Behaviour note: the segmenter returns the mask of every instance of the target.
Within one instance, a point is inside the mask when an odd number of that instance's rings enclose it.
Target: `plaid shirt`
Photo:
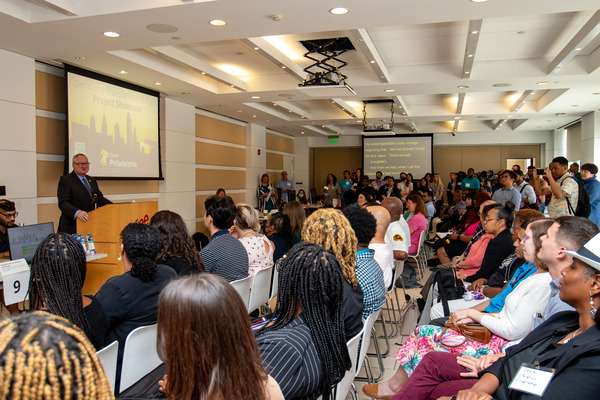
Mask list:
[[[486,233],[481,223],[477,226],[474,235],[470,242],[468,244],[464,252],[463,253],[463,257],[466,259],[473,244],[478,240]]]
[[[382,270],[374,258],[375,251],[370,249],[366,249],[356,252],[356,274],[361,288],[363,292],[363,311],[362,318],[365,319],[372,313],[382,308],[386,301],[386,289]]]

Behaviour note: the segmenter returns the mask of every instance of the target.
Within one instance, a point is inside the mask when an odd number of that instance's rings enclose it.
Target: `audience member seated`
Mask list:
[[[406,207],[409,213],[409,218],[407,222],[410,234],[410,245],[408,251],[409,255],[415,255],[419,248],[421,231],[422,232],[427,230],[427,212],[422,197],[417,194],[410,194],[406,199]],[[420,287],[417,282],[415,269],[413,269],[418,267],[412,263],[408,263],[405,267],[401,275],[405,288],[411,288]]]
[[[283,213],[277,212],[278,213],[269,214],[268,218],[265,224],[265,233],[274,245],[275,248],[273,256],[274,262],[278,261],[293,245],[293,237],[289,217]]]
[[[158,252],[156,260],[159,264],[167,265],[174,269],[177,275],[188,275],[204,271],[199,254],[184,222],[180,215],[171,211],[163,210],[154,214],[150,220],[150,225],[156,228],[162,236],[162,249]]]
[[[265,371],[261,363],[256,343],[250,329],[250,321],[243,302],[233,287],[221,277],[210,274],[198,274],[175,280],[168,284],[161,293],[159,300],[157,344],[158,354],[167,366],[167,374],[160,383],[160,390],[164,392],[168,399],[239,399],[283,400],[283,396],[277,384]]]
[[[94,348],[82,331],[65,319],[45,312],[39,311],[5,318],[0,323],[0,335],[2,342],[0,349],[0,369],[2,373],[2,385],[0,385],[0,397],[7,399],[42,400],[80,399],[97,400],[107,400],[114,399],[110,384],[98,359]]]
[[[466,203],[463,199],[463,191],[457,190],[450,193],[448,201],[449,202],[448,206],[443,209],[440,213],[440,218],[441,222],[436,226],[436,232],[446,232],[458,224],[461,217],[465,213],[466,209]]]
[[[273,266],[273,261],[274,245],[266,236],[259,233],[260,227],[258,213],[251,205],[241,203],[236,206],[237,212],[230,230],[233,237],[237,238],[243,245],[247,253],[248,263],[248,274],[254,276],[259,270],[268,268]]]
[[[67,319],[72,323],[78,326],[86,335],[95,348],[99,350],[105,346],[109,327],[108,320],[103,308],[94,296],[81,294],[86,275],[86,255],[81,245],[72,235],[64,233],[51,234],[38,245],[31,264],[29,287],[29,310],[44,310]]]
[[[306,214],[305,210],[299,202],[289,202],[291,203],[286,203],[283,209],[283,213],[289,217],[291,227],[293,242],[293,244],[299,243],[301,240],[301,233],[304,222],[306,218]]]
[[[303,242],[313,243],[333,252],[341,267],[344,278],[343,287],[343,308],[345,337],[348,341],[362,329],[363,294],[356,275],[356,249],[357,239],[349,222],[339,210],[327,209],[319,209],[307,218],[302,233]]]
[[[403,208],[402,201],[394,196],[383,200],[380,205],[390,213],[390,222],[385,235],[385,243],[392,245],[393,255],[394,259],[400,261],[406,260],[411,243],[410,232],[408,224],[403,216]]]
[[[512,236],[510,231],[514,220],[514,204],[509,201],[503,206],[498,206],[488,212],[485,222],[485,232],[495,236],[488,244],[480,269],[474,274],[464,278],[469,283],[481,278],[488,279],[500,265],[503,260],[514,251]]]
[[[556,400],[570,398],[595,398],[597,394],[596,384],[600,376],[599,362],[600,318],[597,312],[600,294],[600,235],[597,235],[578,251],[561,250],[574,258],[570,266],[561,271],[560,299],[576,310],[557,313],[533,331],[518,344],[509,348],[505,356],[496,361],[488,356],[480,360],[443,353],[429,353],[423,360],[400,391],[394,396],[394,400],[431,398],[449,400],[448,396],[454,395],[458,399],[511,399],[522,400],[542,397],[509,388],[511,382],[519,372],[519,367],[526,362],[554,372],[552,378],[546,386],[543,395],[543,399]]]
[[[299,189],[297,197],[297,201],[302,205],[302,207],[306,209],[309,208],[310,204],[310,200],[307,196],[304,190],[305,189]]]
[[[316,399],[320,394],[324,400],[330,399],[330,390],[343,378],[345,371],[351,369],[351,361],[347,349],[343,315],[344,279],[343,269],[333,253],[311,243],[299,243],[293,247],[279,265],[278,301],[270,324],[255,332],[259,352],[265,368],[277,382],[286,400],[301,399]]]
[[[204,201],[205,206],[204,223],[212,237],[210,243],[200,251],[200,256],[206,272],[217,274],[230,282],[248,277],[248,255],[242,243],[231,235],[228,230],[232,225],[237,212],[234,202],[229,196],[222,198],[215,196],[211,196]]]
[[[515,209],[517,212],[520,208],[521,200],[521,193],[515,188],[514,183],[517,177],[516,173],[511,170],[505,170],[499,178],[499,182],[503,185],[503,187],[494,192],[492,196],[493,200],[503,205],[508,201],[512,201],[515,205]]]
[[[125,271],[122,275],[114,276],[102,285],[96,296],[105,311],[108,318],[110,327],[106,343],[111,343],[116,339],[119,343],[119,366],[122,356],[123,348],[127,335],[133,330],[139,327],[154,324],[157,320],[158,297],[160,292],[167,283],[177,275],[172,268],[162,264],[156,264],[155,259],[162,246],[162,238],[156,228],[142,223],[130,223],[121,232],[121,257]]]
[[[504,307],[497,313],[483,313],[475,308],[457,310],[452,314],[457,324],[478,323],[489,329],[492,333],[490,342],[486,344],[472,340],[468,340],[457,331],[436,326],[425,325],[418,327],[415,331],[403,344],[396,356],[401,366],[390,380],[378,384],[365,386],[363,390],[367,395],[377,398],[390,398],[403,386],[426,353],[433,351],[440,351],[480,358],[482,355],[502,353],[507,346],[524,337],[532,330],[531,316],[544,310],[550,294],[550,289],[549,285],[551,278],[544,266],[540,264],[531,275],[520,284],[506,297]],[[531,229],[537,222],[528,226],[525,233],[524,250],[526,259],[533,260],[537,250],[534,241],[534,234]],[[543,234],[543,230],[536,234],[538,240]]]
[[[435,203],[434,205],[433,198],[433,193],[430,188],[429,190],[428,187],[426,190],[422,191],[422,195],[425,205],[427,212],[427,218],[433,218],[436,212]]]
[[[386,181],[386,184],[380,187],[378,192],[377,199],[381,201],[385,198],[392,197],[396,197],[400,198],[401,194],[400,190],[396,186],[393,176],[387,176],[383,179]]]
[[[375,234],[370,241],[368,248],[375,251],[374,257],[383,272],[385,286],[389,287],[392,283],[394,264],[394,258],[392,245],[386,242],[386,233],[391,220],[389,212],[383,206],[367,206],[367,211],[373,215],[377,222]]]
[[[381,309],[386,301],[386,287],[382,270],[374,257],[376,252],[368,247],[371,240],[376,235],[377,225],[377,221],[371,212],[363,208],[353,206],[345,208],[342,212],[349,222],[355,233],[357,239],[356,264],[356,275],[360,286],[363,292],[363,309],[362,318],[365,319],[371,314]]]

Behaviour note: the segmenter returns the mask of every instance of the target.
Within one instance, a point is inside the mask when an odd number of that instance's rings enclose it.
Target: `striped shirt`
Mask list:
[[[372,313],[381,309],[386,302],[384,277],[383,272],[374,258],[375,251],[370,249],[366,249],[356,252],[356,274],[361,288],[363,292],[363,309],[362,318],[365,319]]]
[[[213,273],[222,277],[230,282],[247,277],[249,268],[248,255],[244,247],[240,241],[232,236],[227,230],[220,230],[213,235],[210,243],[201,250],[200,255],[204,265],[206,272]]]
[[[322,372],[321,363],[308,326],[305,322],[302,313],[285,326],[277,330],[265,333],[256,338],[260,356],[267,373],[273,377],[280,387],[285,399],[316,399],[320,394],[320,383]]]

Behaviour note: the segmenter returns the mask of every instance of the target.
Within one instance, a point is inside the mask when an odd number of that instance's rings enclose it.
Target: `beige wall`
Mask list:
[[[362,149],[359,147],[342,147],[338,148],[310,148],[310,188],[317,188],[322,186],[325,182],[327,174],[332,173],[337,177],[338,181],[343,178],[343,170],[353,171],[362,166]]]

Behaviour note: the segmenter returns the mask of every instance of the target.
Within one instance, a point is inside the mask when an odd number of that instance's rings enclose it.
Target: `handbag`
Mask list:
[[[492,333],[489,329],[479,324],[467,324],[457,325],[452,314],[447,322],[445,323],[445,327],[439,336],[439,343],[446,347],[458,347],[465,343],[467,340],[471,340],[486,344],[490,342]],[[453,329],[465,338],[460,344],[448,344],[443,342],[443,336],[448,329]]]

